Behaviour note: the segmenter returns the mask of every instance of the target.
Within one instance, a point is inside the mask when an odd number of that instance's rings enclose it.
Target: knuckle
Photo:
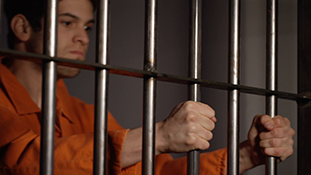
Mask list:
[[[281,119],[282,118],[278,117],[273,118],[276,119],[274,121],[276,125],[280,125],[281,123]]]
[[[190,112],[186,115],[186,121],[188,122],[192,122],[197,121],[198,118],[194,113]]]
[[[195,133],[195,132],[197,129],[198,128],[194,125],[188,125],[187,129],[188,127],[188,132],[191,133]]]
[[[196,140],[197,139],[193,136],[189,134],[186,140],[185,139],[185,144],[188,146],[193,146],[195,144]]]
[[[269,142],[269,143],[271,147],[275,147],[278,146],[278,142],[277,139],[271,139]]]
[[[193,108],[193,107],[195,103],[196,102],[190,101],[186,101],[188,102],[185,102],[183,106],[185,108],[183,109],[190,110]]]
[[[280,148],[276,148],[275,151],[275,155],[278,156],[284,155],[285,151],[285,149]]]
[[[278,136],[280,132],[279,131],[278,129],[275,129],[271,131],[271,135],[275,137],[276,136]]]
[[[283,155],[283,150],[280,148],[275,148],[274,151],[275,156],[278,156]]]

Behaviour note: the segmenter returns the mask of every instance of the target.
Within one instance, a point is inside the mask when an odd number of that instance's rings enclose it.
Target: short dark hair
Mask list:
[[[4,11],[6,15],[8,24],[8,28],[9,28],[7,37],[8,47],[13,50],[14,44],[15,36],[10,26],[11,21],[14,16],[18,14],[21,14],[25,16],[29,22],[31,26],[35,32],[40,31],[42,28],[41,20],[44,16],[45,10],[45,0],[4,0]],[[94,11],[96,8],[96,1],[98,0],[90,0],[93,6]]]

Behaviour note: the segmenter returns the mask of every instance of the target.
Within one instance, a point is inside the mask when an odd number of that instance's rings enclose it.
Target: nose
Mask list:
[[[89,43],[89,37],[87,32],[83,27],[82,29],[78,29],[75,35],[74,36],[73,40],[75,41],[73,42],[79,42],[83,45],[85,45]]]

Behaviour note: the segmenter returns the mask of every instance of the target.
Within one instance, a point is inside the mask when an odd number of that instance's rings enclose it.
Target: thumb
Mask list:
[[[250,129],[249,132],[249,136],[252,140],[253,139],[259,134],[259,132],[266,130],[272,130],[274,127],[274,123],[271,117],[268,115],[257,114],[254,118]]]

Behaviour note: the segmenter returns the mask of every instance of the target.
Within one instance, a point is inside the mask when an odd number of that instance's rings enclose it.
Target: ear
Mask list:
[[[11,21],[11,28],[17,39],[23,42],[28,41],[31,35],[32,29],[32,28],[29,22],[25,16],[21,14],[18,14],[14,16]]]

